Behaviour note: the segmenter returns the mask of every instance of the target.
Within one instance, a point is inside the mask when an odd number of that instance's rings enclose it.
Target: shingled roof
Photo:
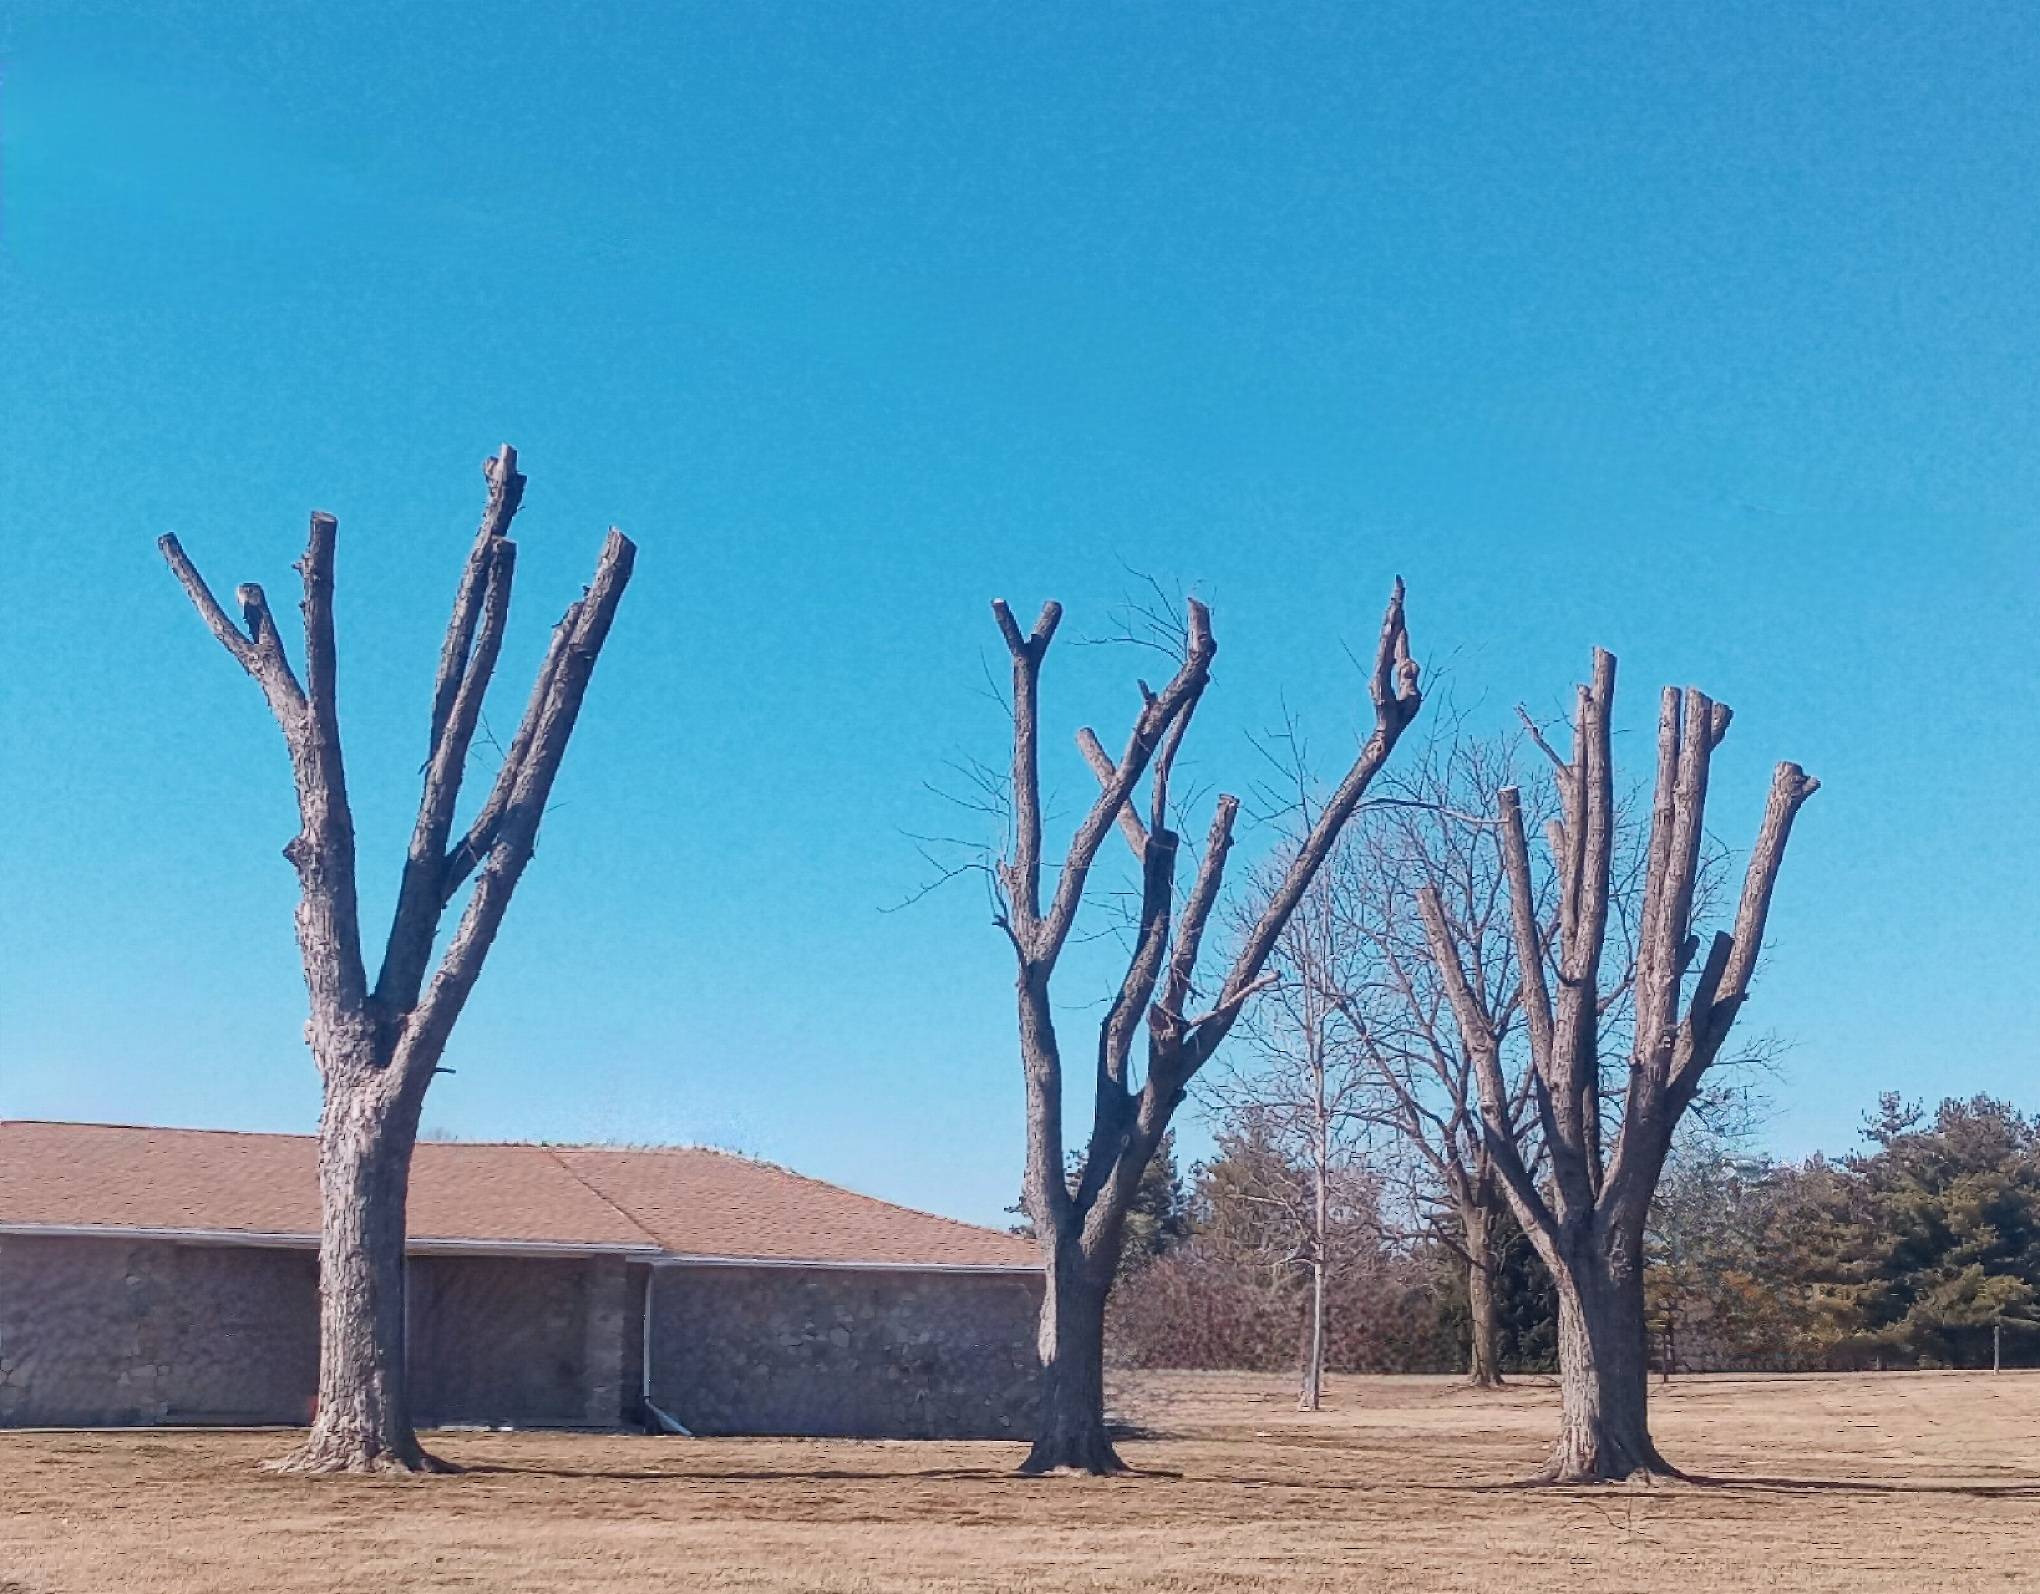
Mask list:
[[[1013,1236],[887,1203],[750,1159],[698,1148],[628,1149],[519,1143],[422,1142],[414,1155],[409,1205],[409,1236],[414,1249],[600,1252],[723,1263],[1005,1270],[1039,1266],[1033,1246]],[[273,1244],[315,1244],[319,1227],[315,1142],[308,1136],[31,1121],[0,1121],[0,1231],[149,1233]]]

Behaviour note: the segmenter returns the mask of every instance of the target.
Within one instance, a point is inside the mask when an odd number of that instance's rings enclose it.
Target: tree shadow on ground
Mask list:
[[[2040,1480],[1997,1484],[1953,1484],[1855,1479],[1826,1479],[1755,1475],[1717,1475],[1677,1472],[1670,1475],[1621,1483],[1558,1483],[1534,1478],[1483,1484],[1426,1484],[1419,1487],[1463,1493],[1577,1493],[1592,1498],[1596,1491],[1642,1489],[1660,1486],[1672,1491],[1683,1487],[1763,1493],[1824,1493],[1880,1495],[1960,1496],[1981,1499],[2040,1499]]]
[[[1687,1474],[1684,1481],[1699,1487],[1783,1493],[1823,1493],[1890,1495],[1961,1496],[1982,1499],[2040,1499],[2040,1480],[1992,1484],[1917,1483],[1897,1481],[1798,1478],[1755,1475],[1751,1476]]]
[[[1014,1475],[1008,1468],[855,1469],[695,1469],[682,1463],[666,1469],[588,1468],[537,1465],[477,1464],[463,1468],[468,1476],[527,1476],[557,1479],[704,1483],[727,1482],[885,1482],[911,1479],[957,1481],[997,1479]]]
[[[461,1469],[468,1476],[527,1476],[557,1479],[685,1483],[893,1483],[910,1480],[966,1482],[1036,1481],[1008,1466],[857,1470],[849,1469],[694,1469],[681,1464],[666,1470],[579,1468],[536,1465],[474,1464]],[[1186,1475],[1179,1471],[1128,1467],[1114,1477],[1171,1481],[1180,1480]]]

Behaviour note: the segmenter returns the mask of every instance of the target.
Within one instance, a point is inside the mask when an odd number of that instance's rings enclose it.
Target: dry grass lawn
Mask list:
[[[1016,1445],[443,1434],[433,1447],[470,1469],[462,1476],[418,1482],[277,1479],[254,1467],[287,1443],[279,1433],[22,1433],[0,1436],[0,1594],[478,1590],[561,1594],[631,1590],[997,1591],[1174,1590],[1606,1591],[2040,1589],[2040,1374],[1684,1379],[1653,1402],[1662,1449],[1704,1482],[1566,1491],[1511,1486],[1540,1459],[1555,1411],[1548,1386],[1479,1397],[1439,1378],[1338,1378],[1326,1413],[1299,1416],[1279,1380],[1230,1375],[1144,1375],[1121,1392],[1121,1408],[1152,1435],[1123,1447],[1142,1475],[1114,1480],[1016,1478]]]

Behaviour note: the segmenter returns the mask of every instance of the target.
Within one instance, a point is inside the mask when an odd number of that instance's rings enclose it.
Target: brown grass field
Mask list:
[[[1484,1397],[1437,1378],[1336,1378],[1325,1413],[1298,1415],[1282,1380],[1236,1375],[1143,1375],[1120,1390],[1118,1406],[1149,1434],[1123,1446],[1139,1477],[1018,1479],[1016,1445],[442,1433],[431,1442],[467,1472],[424,1482],[280,1479],[255,1468],[288,1442],[276,1431],[0,1434],[0,1594],[197,1594],[201,1591],[757,1591],[1396,1590],[1606,1591],[2040,1589],[2040,1374],[1681,1379],[1654,1397],[1655,1427],[1667,1456],[1703,1481],[1565,1491],[1514,1485],[1540,1460],[1554,1415],[1552,1390],[1538,1381]]]

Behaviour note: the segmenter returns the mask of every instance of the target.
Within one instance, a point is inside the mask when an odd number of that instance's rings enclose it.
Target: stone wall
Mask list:
[[[1028,1432],[1039,1373],[1035,1344],[1041,1281],[1028,1275],[670,1265],[653,1271],[654,1400],[681,1422],[700,1434],[770,1434],[916,1438],[1013,1437]]]
[[[619,1426],[637,1402],[636,1382],[624,1380],[626,1325],[632,1308],[621,1258],[560,1259],[414,1255],[410,1261],[410,1345],[414,1409],[420,1424],[467,1422],[540,1426]]]
[[[317,1261],[310,1251],[189,1245],[155,1241],[0,1236],[0,1426],[208,1422],[301,1422],[307,1420],[317,1380]]]
[[[423,1256],[411,1261],[411,1360],[415,1408],[421,1422],[478,1421],[537,1426],[615,1426],[638,1417],[644,1288],[654,1276],[654,1399],[700,1433],[1002,1438],[1027,1432],[1039,1373],[1033,1346],[1041,1283],[1032,1276],[697,1266],[651,1269],[619,1260]],[[0,1236],[0,1426],[307,1421],[317,1385],[317,1262],[312,1251],[147,1241]]]

